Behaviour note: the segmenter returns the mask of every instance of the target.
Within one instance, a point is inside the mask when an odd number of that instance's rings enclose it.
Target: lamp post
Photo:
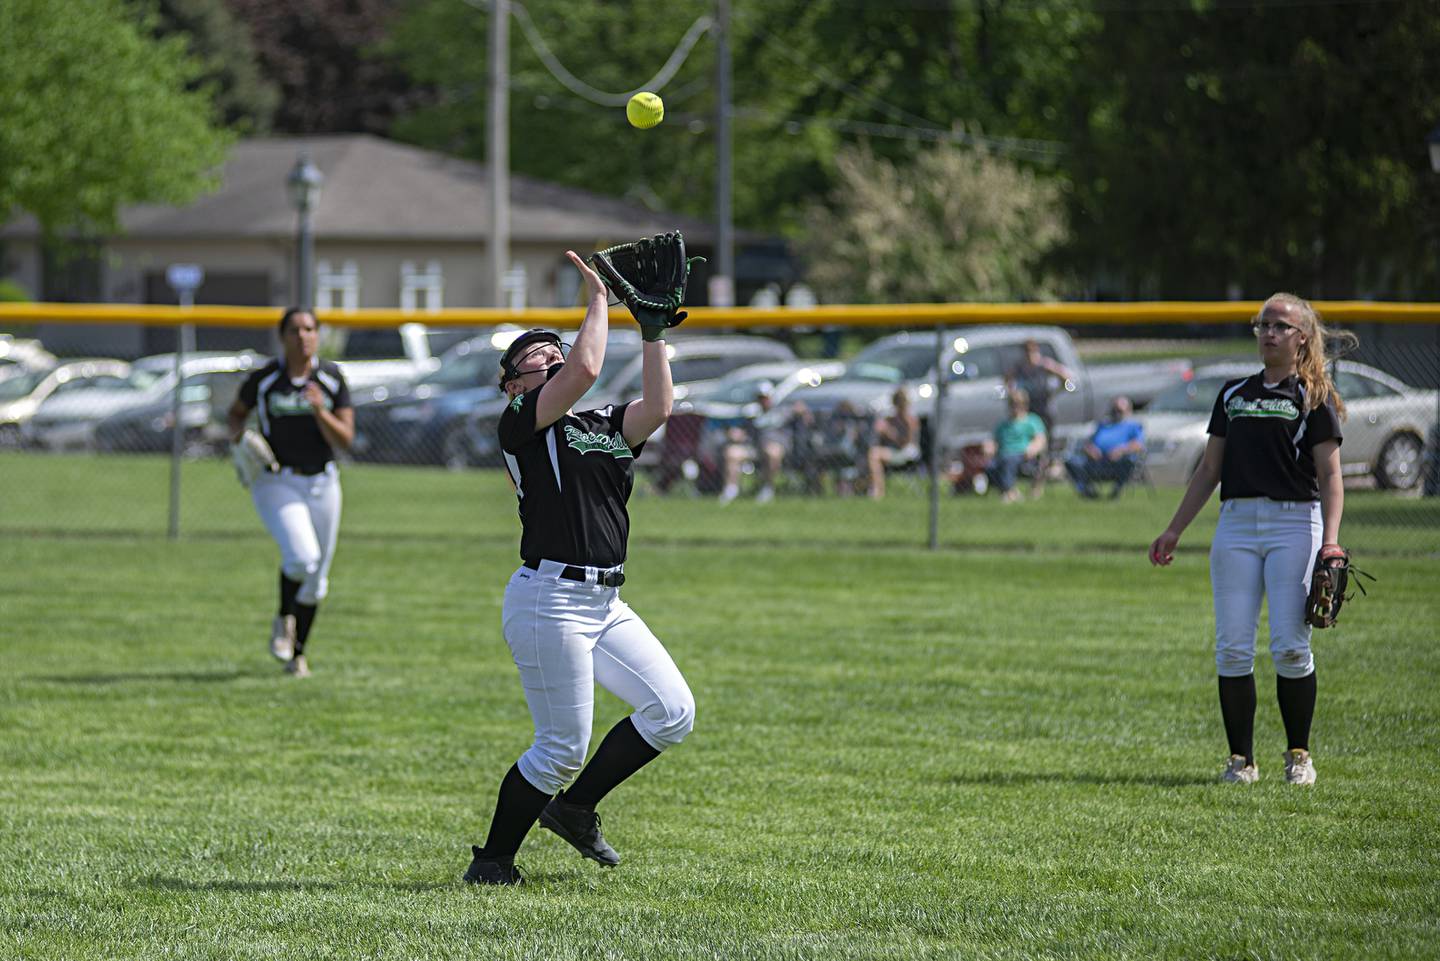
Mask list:
[[[293,305],[309,310],[313,308],[313,262],[314,244],[311,217],[312,212],[317,203],[324,175],[311,161],[308,154],[302,152],[288,175],[287,182],[291,195],[292,202],[298,213],[295,274]]]

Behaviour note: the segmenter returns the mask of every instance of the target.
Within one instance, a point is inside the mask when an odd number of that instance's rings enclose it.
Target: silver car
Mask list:
[[[1371,476],[1381,489],[1411,490],[1420,480],[1424,440],[1437,422],[1437,391],[1413,387],[1376,368],[1356,362],[1339,361],[1332,376],[1348,410],[1342,427],[1341,462],[1345,476]],[[1162,393],[1137,417],[1145,429],[1148,474],[1155,483],[1185,485],[1198,466],[1208,439],[1207,427],[1215,399],[1225,382],[1256,373],[1256,364],[1216,364],[1196,369],[1193,377]]]
[[[152,404],[170,395],[175,386],[174,355],[157,355],[136,360],[127,379],[110,387],[75,391],[44,406],[24,425],[23,434],[28,444],[54,450],[95,450],[95,430],[100,421],[115,414]],[[265,362],[261,355],[247,351],[238,353],[204,352],[186,355],[182,371],[184,378],[221,371],[247,371]]]
[[[691,391],[707,388],[732,371],[752,364],[794,360],[793,351],[785,344],[763,337],[747,335],[699,336],[666,340],[677,406]],[[595,409],[609,405],[627,403],[642,395],[643,357],[639,341],[626,338],[607,346],[605,367],[596,383],[577,406],[583,409]],[[506,404],[503,400],[477,407],[470,417],[470,435],[475,446],[476,464],[497,464],[501,462],[495,427]],[[663,424],[647,445],[643,458],[647,461],[655,457],[663,445],[664,429]]]
[[[768,394],[774,407],[803,399],[807,391],[839,376],[845,371],[845,365],[838,361],[819,361],[794,360],[749,365],[734,371],[709,386],[690,390],[681,405],[716,419],[751,418],[762,412],[757,398],[762,390]]]
[[[17,447],[22,441],[22,426],[47,406],[53,407],[61,398],[74,396],[83,391],[130,387],[131,365],[123,361],[108,359],[88,359],[65,362],[49,370],[25,369],[0,381],[0,447]]]

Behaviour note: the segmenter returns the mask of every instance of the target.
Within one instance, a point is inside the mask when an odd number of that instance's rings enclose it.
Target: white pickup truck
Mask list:
[[[1056,440],[1064,442],[1084,434],[1107,409],[1114,396],[1125,395],[1140,409],[1156,394],[1180,381],[1192,367],[1189,360],[1087,365],[1080,357],[1071,336],[1062,328],[1050,326],[982,325],[946,329],[943,345],[935,331],[908,332],[887,336],[869,345],[849,362],[844,375],[805,392],[802,399],[811,409],[824,414],[846,400],[860,412],[889,412],[894,391],[901,386],[909,392],[928,439],[938,394],[938,369],[946,372],[940,434],[944,450],[954,451],[985,438],[1006,415],[1005,377],[1023,358],[1025,341],[1034,339],[1042,354],[1073,373],[1068,379],[1054,378],[1052,400]]]
[[[410,384],[432,372],[439,366],[439,356],[451,346],[472,335],[476,331],[445,328],[430,328],[419,322],[408,322],[393,328],[354,328],[345,330],[343,342],[338,354],[338,362],[352,392]]]

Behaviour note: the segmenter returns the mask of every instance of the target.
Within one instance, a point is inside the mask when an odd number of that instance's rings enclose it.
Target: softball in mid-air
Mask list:
[[[639,92],[631,97],[626,107],[626,113],[629,123],[633,126],[640,129],[649,129],[659,124],[664,116],[664,105],[662,100],[657,94],[650,92]]]

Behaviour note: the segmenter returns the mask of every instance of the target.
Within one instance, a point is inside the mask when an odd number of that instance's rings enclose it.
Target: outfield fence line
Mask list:
[[[688,329],[721,329],[859,327],[897,328],[997,324],[1051,324],[1076,327],[1245,323],[1259,311],[1263,301],[1155,301],[1149,302],[963,303],[924,304],[820,305],[808,308],[686,307]],[[278,308],[199,304],[188,307],[155,304],[0,302],[0,324],[68,323],[173,326],[192,324],[265,329],[274,326]],[[564,308],[444,308],[427,312],[385,308],[324,311],[324,324],[349,328],[388,328],[412,321],[437,326],[484,327],[511,324],[577,329],[586,309],[580,306]],[[1329,323],[1440,324],[1440,302],[1312,301]]]
[[[678,385],[675,414],[638,460],[637,500],[685,502],[723,518],[703,536],[740,543],[797,536],[819,545],[1006,546],[998,491],[1014,491],[1011,516],[1055,510],[1055,525],[1075,527],[1074,543],[1113,544],[1104,526],[1117,516],[1144,514],[1152,527],[1168,520],[1204,442],[1203,430],[1218,383],[1259,366],[1248,324],[1261,303],[868,305],[766,310],[696,310],[670,340]],[[163,354],[103,361],[57,358],[69,377],[26,409],[20,381],[0,371],[0,476],[8,496],[0,531],[32,535],[92,529],[155,533],[154,504],[176,506],[158,530],[212,532],[250,529],[250,515],[217,522],[206,500],[227,472],[224,415],[247,373],[276,352],[277,308],[138,305],[0,304],[0,329],[23,322],[75,333],[65,353],[90,355],[88,334],[134,327],[151,349],[192,344],[195,331],[220,335],[227,348],[190,355]],[[424,314],[374,309],[324,315],[328,355],[352,376],[358,434],[356,449],[342,459],[348,476],[421,499],[472,475],[489,495],[506,499],[494,429],[502,401],[493,381],[504,338],[525,327],[579,323],[580,310],[450,310]],[[1331,367],[1351,410],[1342,447],[1351,499],[1343,532],[1386,552],[1433,554],[1440,543],[1440,304],[1317,303],[1329,323],[1358,332],[1361,347]],[[1006,413],[1006,384],[1051,394],[1049,441],[1039,454],[1007,465],[987,446]],[[1146,437],[1144,453],[1083,483],[1078,459],[1114,399],[1122,394],[1136,400]],[[448,336],[449,352],[400,380],[371,380],[375,343],[419,321]],[[628,401],[638,388],[639,341],[623,311],[615,311],[609,358],[595,403]],[[1026,338],[1069,375],[1019,376]],[[897,390],[914,412],[920,431],[907,441],[889,436]],[[808,520],[804,533],[770,533],[771,520],[747,506],[752,501]],[[841,343],[840,335],[872,342],[845,358],[794,355]],[[397,529],[347,509],[347,530],[382,536]],[[99,491],[121,506],[98,520],[87,504]]]

